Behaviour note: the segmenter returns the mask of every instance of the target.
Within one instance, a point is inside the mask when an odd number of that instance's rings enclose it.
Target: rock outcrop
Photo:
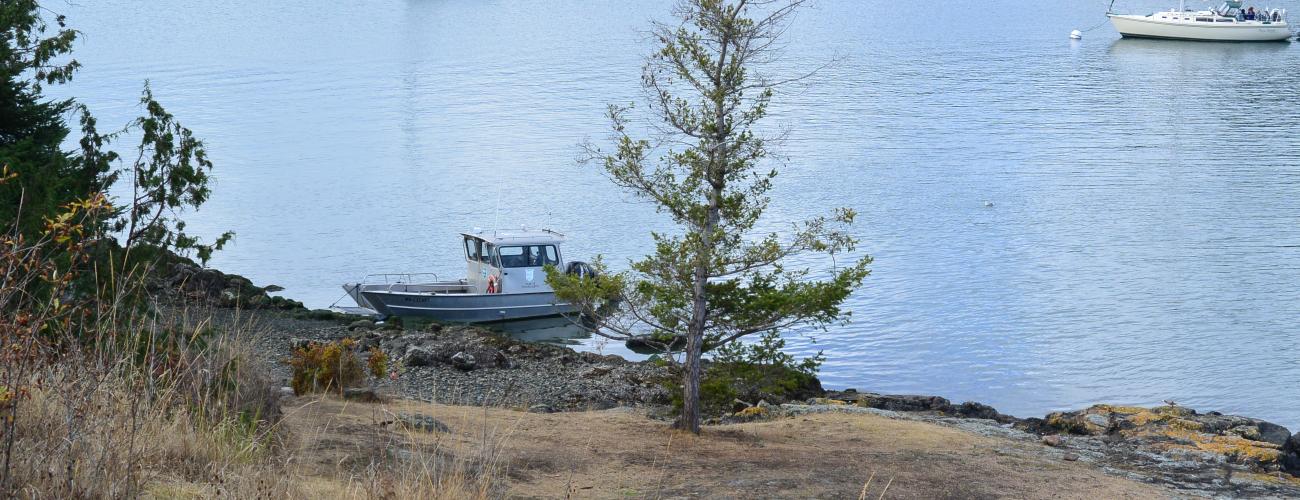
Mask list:
[[[1109,405],[1095,405],[1084,410],[1052,413],[1041,420],[1029,419],[1017,426],[1044,434],[1067,434],[1096,437],[1105,440],[1111,448],[1122,452],[1156,454],[1173,461],[1209,462],[1243,472],[1263,473],[1286,472],[1300,477],[1300,468],[1295,468],[1298,458],[1293,437],[1285,427],[1254,418],[1222,414],[1217,412],[1199,413],[1191,408],[1169,405],[1150,408]]]
[[[1061,459],[1092,462],[1115,474],[1140,477],[1198,494],[1214,496],[1280,498],[1300,498],[1300,433],[1292,434],[1285,427],[1262,420],[1213,412],[1202,413],[1176,404],[1149,408],[1098,404],[1083,410],[1051,413],[1043,418],[1020,419],[1000,413],[984,404],[969,402],[956,405],[939,396],[865,394],[850,390],[827,392],[827,397],[810,399],[807,405],[783,405],[782,412],[751,410],[735,415],[732,420],[741,421],[820,411],[871,411],[890,418],[912,418],[944,424],[983,434],[1037,441]]]
[[[167,256],[159,265],[159,272],[149,285],[156,291],[178,291],[180,299],[186,302],[228,308],[294,310],[306,310],[301,302],[277,296],[272,296],[268,293],[284,289],[275,285],[264,287],[255,286],[249,279],[238,275],[224,273],[214,269],[204,268],[189,259],[172,254]],[[174,298],[175,294],[166,294]]]

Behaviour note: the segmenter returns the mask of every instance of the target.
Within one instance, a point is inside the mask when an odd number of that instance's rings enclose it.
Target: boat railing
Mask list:
[[[435,282],[439,281],[437,273],[426,272],[424,273],[388,273],[370,274],[365,277],[362,282],[369,284],[411,284],[416,282],[415,277],[429,277],[432,279],[425,279],[421,278],[418,282]],[[383,279],[382,283],[378,280]]]

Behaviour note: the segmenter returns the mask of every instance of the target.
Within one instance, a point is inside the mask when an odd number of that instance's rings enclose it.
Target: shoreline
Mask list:
[[[975,402],[954,403],[942,397],[831,390],[814,399],[774,403],[762,402],[731,415],[709,419],[705,428],[716,430],[739,424],[786,421],[823,413],[861,415],[932,424],[995,439],[1034,445],[1040,458],[1089,464],[1110,475],[1168,487],[1185,494],[1273,498],[1300,496],[1300,435],[1262,420],[1172,406],[1148,408],[1107,405],[1024,418],[1003,414],[990,406]],[[652,382],[659,369],[646,362],[627,361],[619,356],[577,352],[567,347],[527,343],[476,327],[436,325],[427,330],[384,329],[353,321],[287,318],[281,311],[260,318],[271,337],[262,339],[267,347],[285,354],[290,346],[311,340],[328,341],[349,337],[358,340],[363,349],[373,345],[401,358],[428,357],[415,366],[407,366],[397,381],[379,380],[369,388],[379,400],[408,401],[465,407],[502,408],[537,414],[583,412],[636,408],[665,427],[671,416],[664,389]],[[457,367],[451,358],[463,351],[478,360],[473,368]]]
[[[645,361],[629,361],[619,356],[576,351],[568,347],[520,341],[480,327],[431,324],[408,330],[398,325],[375,326],[372,322],[322,310],[310,311],[292,300],[268,298],[265,288],[253,287],[246,279],[205,269],[208,279],[198,292],[192,287],[186,297],[223,321],[248,321],[255,325],[255,341],[275,376],[287,381],[288,370],[280,361],[293,347],[308,341],[358,340],[359,352],[377,346],[404,366],[395,380],[377,380],[371,385],[372,397],[471,407],[495,407],[541,414],[634,407],[653,420],[666,421],[671,418],[666,389],[656,381],[666,375],[664,368]],[[1090,464],[1111,475],[1172,488],[1181,493],[1213,496],[1300,497],[1300,434],[1263,420],[1171,405],[1150,408],[1101,404],[1082,409],[1024,418],[999,413],[994,407],[976,402],[954,403],[940,396],[882,394],[852,390],[830,390],[805,401],[761,402],[730,415],[709,419],[709,427],[800,418],[816,413],[857,414],[935,424],[991,438],[1036,445],[1046,459]],[[191,281],[181,279],[182,290]]]

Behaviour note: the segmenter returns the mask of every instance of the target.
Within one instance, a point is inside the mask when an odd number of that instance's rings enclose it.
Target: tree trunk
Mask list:
[[[702,335],[688,333],[683,390],[684,401],[679,428],[696,434],[700,434],[701,413],[699,388],[701,383],[702,373],[700,363],[702,355]]]
[[[707,312],[706,286],[712,261],[713,234],[720,221],[720,205],[726,183],[725,164],[728,157],[727,142],[729,131],[726,126],[725,99],[728,90],[723,79],[723,72],[726,67],[734,13],[726,21],[727,26],[721,37],[717,65],[712,76],[714,91],[712,97],[715,116],[714,147],[710,149],[706,177],[712,189],[709,193],[705,222],[700,235],[700,248],[694,264],[692,295],[692,313],[687,332],[686,371],[683,377],[683,389],[684,403],[679,427],[695,434],[700,434],[700,387],[702,376],[701,362]]]

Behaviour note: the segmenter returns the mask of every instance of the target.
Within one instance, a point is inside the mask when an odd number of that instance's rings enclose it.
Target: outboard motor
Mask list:
[[[588,263],[581,261],[571,261],[566,266],[565,273],[569,275],[574,275],[580,278],[597,277],[598,274],[594,268]]]

